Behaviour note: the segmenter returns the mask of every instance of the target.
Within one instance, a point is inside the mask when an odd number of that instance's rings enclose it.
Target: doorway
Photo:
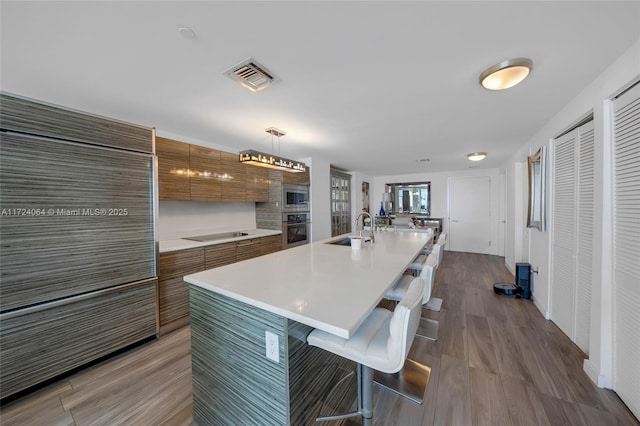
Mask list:
[[[450,178],[448,186],[449,214],[449,250],[454,251],[487,254],[492,254],[491,241],[491,178],[487,176],[477,176],[479,177]]]

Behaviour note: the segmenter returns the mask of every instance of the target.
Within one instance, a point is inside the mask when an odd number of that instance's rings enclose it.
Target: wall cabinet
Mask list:
[[[221,172],[221,166],[220,162],[221,156],[221,152],[217,150],[193,145],[189,145],[190,161],[190,171],[189,175],[190,187],[190,199],[196,201],[221,201],[221,182],[219,179]],[[159,164],[163,160],[159,158]]]
[[[293,172],[282,172],[282,183],[285,184],[310,185],[310,170],[308,166],[305,172],[291,173]]]
[[[254,200],[257,202],[269,202],[269,191],[270,187],[269,170],[262,167],[246,166],[246,196],[247,200]]]
[[[220,152],[220,174],[219,179],[221,187],[221,200],[226,201],[256,201],[254,200],[247,200],[247,193],[246,188],[247,184],[245,168],[256,166],[248,166],[239,162],[238,154],[233,154],[226,152]]]
[[[208,201],[249,201],[264,202],[269,200],[269,174],[267,169],[243,164],[238,161],[238,155],[205,147],[190,144],[156,136],[156,151],[158,162],[159,200]]]
[[[158,175],[160,200],[190,200],[190,182],[188,173],[190,166],[190,154],[189,145],[166,138],[156,137],[156,153],[158,157]]]

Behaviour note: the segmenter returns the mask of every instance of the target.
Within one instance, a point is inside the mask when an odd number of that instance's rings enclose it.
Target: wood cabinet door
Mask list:
[[[0,359],[0,397],[4,398],[102,357],[157,333],[156,300],[156,279],[136,284],[127,284],[86,294],[3,314],[2,325],[0,332],[0,345],[2,352]]]
[[[190,153],[190,167],[191,171],[190,182],[190,199],[196,201],[217,201],[221,200],[221,169],[220,160],[221,152],[214,149],[193,145],[189,145]]]
[[[246,240],[238,241],[236,247],[236,260],[237,262],[254,258],[260,256],[260,247],[261,239],[252,239]]]
[[[205,270],[205,248],[197,248],[186,250],[161,254],[159,264],[159,299],[160,325],[163,326],[171,322],[189,315],[189,285],[183,280],[183,276]]]
[[[222,201],[247,201],[246,190],[246,165],[239,163],[239,155],[221,151],[220,154],[220,192]]]
[[[261,238],[260,243],[260,256],[276,252],[282,250],[282,235],[272,235],[274,236],[269,236]]]
[[[249,165],[245,165],[246,171],[246,201],[265,202],[269,202],[269,170],[265,168]]]
[[[282,172],[282,183],[287,184],[310,185],[310,169],[311,168],[307,167],[305,172],[285,172],[287,171]]]
[[[205,254],[205,268],[210,269],[234,263],[236,262],[236,242],[229,242],[231,243],[226,243],[214,245],[206,247]]]
[[[190,148],[189,144],[184,143],[173,140],[160,137],[156,137],[156,152],[158,159],[158,173],[159,195],[160,200],[190,200],[190,184],[189,173],[190,163],[189,159],[190,153]]]

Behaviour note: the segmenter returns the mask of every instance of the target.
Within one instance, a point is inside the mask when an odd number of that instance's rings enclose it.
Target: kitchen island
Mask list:
[[[274,425],[305,424],[317,414],[312,409],[334,378],[335,370],[332,366],[344,362],[338,357],[306,344],[306,336],[314,327],[345,338],[349,338],[383,297],[388,289],[418,254],[429,239],[426,233],[376,233],[376,242],[367,244],[360,250],[329,243],[342,240],[345,236],[298,247],[226,266],[186,276],[184,280],[190,283],[190,305],[192,334],[193,410],[194,420],[199,424],[257,424]]]

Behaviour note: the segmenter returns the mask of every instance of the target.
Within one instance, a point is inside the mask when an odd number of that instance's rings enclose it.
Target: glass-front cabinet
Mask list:
[[[331,235],[335,236],[347,233],[351,231],[351,215],[350,196],[351,176],[333,169],[331,169],[330,177],[331,181]]]

